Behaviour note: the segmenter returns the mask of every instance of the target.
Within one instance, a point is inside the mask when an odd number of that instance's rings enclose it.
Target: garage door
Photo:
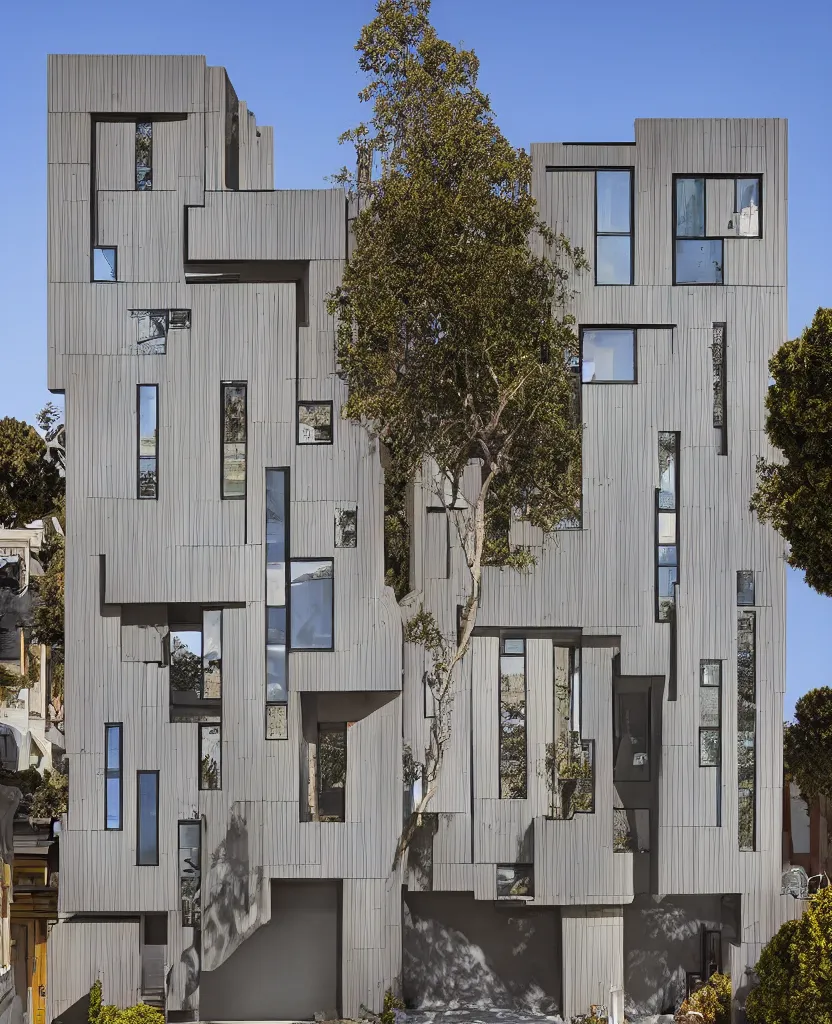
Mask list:
[[[339,1015],[339,932],[340,882],[293,882],[273,881],[271,885],[271,920],[252,935],[216,970],[202,973],[200,988],[200,1020],[205,1021],[225,1021],[304,1020],[322,1012],[330,1019]]]

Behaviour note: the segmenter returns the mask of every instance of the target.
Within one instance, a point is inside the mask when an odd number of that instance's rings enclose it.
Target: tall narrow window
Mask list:
[[[138,419],[139,423],[138,438],[138,498],[143,499],[158,499],[158,385],[138,385]]]
[[[183,927],[199,928],[201,924],[201,824],[198,819],[178,822],[178,854],[180,901]]]
[[[659,487],[657,491],[656,564],[657,621],[670,621],[675,605],[675,586],[678,581],[678,461],[679,434],[672,432],[660,432],[658,438]]]
[[[227,75],[225,80],[225,189],[239,190],[240,147],[239,104],[236,93]]]
[[[144,191],[152,189],[152,122],[137,122],[135,129],[135,158],[136,176],[135,189]]]
[[[287,608],[286,555],[288,540],[288,469],[266,469],[266,645],[265,649],[266,667],[266,739],[288,739],[287,715],[288,695],[287,668]]]
[[[202,645],[202,698],[210,700],[220,699],[222,695],[222,609],[204,609],[203,614]]]
[[[755,597],[755,582],[753,570],[739,570],[737,573],[737,605],[740,607],[752,607],[756,604]]]
[[[295,650],[332,650],[334,645],[333,626],[334,612],[333,559],[293,559],[290,564],[290,604],[291,648]]]
[[[723,284],[723,238],[706,238],[706,181],[704,177],[680,177],[675,179],[674,204],[675,208],[674,243],[674,284]]]
[[[751,177],[749,178],[737,178],[735,183],[736,195],[735,206],[737,235],[744,237],[759,237],[761,233],[760,202],[761,184],[761,177]]]
[[[702,660],[700,664],[699,709],[699,767],[721,767],[721,661]]]
[[[596,285],[629,285],[633,284],[632,179],[632,170],[596,170],[596,250],[595,255]]]
[[[221,726],[216,723],[200,723],[199,728],[199,790],[221,790],[222,748],[222,739]]]
[[[499,777],[500,799],[524,799],[527,794],[526,692],[525,639],[516,637],[504,637],[501,641],[499,672]]]
[[[122,724],[105,724],[105,830],[121,830],[123,826],[122,803],[123,781]]]
[[[738,797],[738,832],[739,850],[749,852],[755,849],[756,827],[756,617],[754,611],[738,612],[737,647],[737,731]]]
[[[158,821],[159,799],[159,771],[137,771],[137,866],[154,866],[159,864]]]
[[[243,382],[231,382],[222,384],[222,499],[244,499],[246,495],[247,398],[247,385]]]
[[[343,822],[345,818],[345,793],[347,769],[347,723],[335,724],[319,724],[317,746],[318,786],[318,810],[321,821],[336,821]]]
[[[727,455],[727,425],[726,380],[727,376],[726,363],[726,325],[715,323],[712,329],[712,343],[711,347],[712,361],[713,403],[713,426],[717,435],[719,455]]]

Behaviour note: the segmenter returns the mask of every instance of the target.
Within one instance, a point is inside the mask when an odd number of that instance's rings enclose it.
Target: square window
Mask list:
[[[333,407],[331,402],[306,402],[298,404],[298,444],[332,444],[333,437],[332,422]]]
[[[723,243],[722,239],[676,239],[676,253],[675,284],[723,284]]]
[[[534,897],[534,886],[533,865],[498,865],[496,869],[496,886],[497,898],[507,900],[529,898]]]
[[[601,285],[630,285],[632,281],[632,241],[630,235],[598,235],[596,241],[596,284]]]
[[[93,281],[98,282],[113,282],[117,281],[117,251],[115,247],[96,247],[93,251]]]
[[[581,332],[582,354],[582,382],[635,382],[636,334],[635,329],[586,329]]]

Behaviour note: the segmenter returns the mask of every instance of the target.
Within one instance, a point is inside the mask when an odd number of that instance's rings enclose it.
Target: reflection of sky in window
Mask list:
[[[120,768],[120,729],[117,727],[108,727],[107,732],[107,741],[106,764],[106,769],[117,770]]]
[[[333,592],[332,563],[328,561],[309,561],[291,563],[291,647],[320,649],[332,647],[332,596]]]
[[[95,281],[116,281],[116,252],[115,248],[94,248],[93,275]]]
[[[601,381],[634,381],[634,332],[630,330],[593,330],[583,332],[583,349],[582,378],[583,382]]]
[[[107,791],[107,806],[106,827],[109,829],[119,829],[121,826],[121,814],[120,783],[120,779],[107,779],[106,783]]]
[[[722,284],[723,246],[721,239],[699,241],[694,239],[676,241],[676,284]]]
[[[688,178],[676,180],[676,236],[701,237],[705,235],[705,180],[698,178]]]
[[[203,614],[203,626],[202,647],[205,660],[215,660],[221,656],[221,647],[222,615],[221,610],[206,610]]]
[[[630,233],[630,171],[602,171],[596,172],[597,204],[597,232]]]
[[[154,441],[157,427],[157,390],[155,386],[140,386],[139,393],[139,407],[140,435],[143,441]]]
[[[285,644],[267,644],[266,650],[267,672],[267,702],[285,702],[287,698],[286,671],[286,649]]]
[[[598,284],[630,284],[631,278],[631,239],[629,235],[611,235],[607,236],[599,235],[597,239],[596,256],[596,279]]]

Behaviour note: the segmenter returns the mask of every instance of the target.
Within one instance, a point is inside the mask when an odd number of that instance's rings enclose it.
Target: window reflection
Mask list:
[[[635,331],[631,329],[594,329],[582,331],[582,383],[603,382],[633,382],[635,378]]]
[[[676,284],[723,284],[723,239],[707,239],[703,240],[687,239],[676,239]]]
[[[333,560],[293,560],[290,567],[291,579],[291,647],[297,649],[332,649],[333,643]]]
[[[701,178],[678,178],[676,182],[676,237],[699,238],[704,237],[706,229],[705,212],[705,180]]]
[[[597,285],[629,285],[633,283],[632,248],[632,172],[628,170],[610,170],[598,169],[596,173],[596,223],[595,278]]]

